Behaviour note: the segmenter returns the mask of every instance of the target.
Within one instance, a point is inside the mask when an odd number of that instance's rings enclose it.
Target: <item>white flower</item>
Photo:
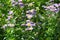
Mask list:
[[[19,3],[14,0],[11,0],[12,7],[13,6],[14,6],[18,4]]]
[[[52,4],[56,7],[59,7],[59,5],[55,3],[56,4]]]
[[[36,7],[36,10],[40,10],[39,7]]]
[[[13,14],[13,11],[9,11],[8,15],[9,14]]]
[[[6,24],[1,27],[4,29],[7,27],[7,24]]]
[[[27,14],[26,15],[28,19],[30,19],[34,16],[33,15]]]
[[[7,19],[8,20],[9,20],[14,17],[11,15],[9,15]]]
[[[18,0],[18,2],[19,2],[23,0]]]
[[[28,6],[33,6],[33,3],[29,3]]]
[[[10,27],[14,27],[16,25],[12,24],[6,24]]]

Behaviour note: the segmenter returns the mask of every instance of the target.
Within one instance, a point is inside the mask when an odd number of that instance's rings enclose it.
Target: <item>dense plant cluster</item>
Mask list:
[[[60,40],[60,30],[59,32],[60,28],[60,0],[0,0],[0,40]]]

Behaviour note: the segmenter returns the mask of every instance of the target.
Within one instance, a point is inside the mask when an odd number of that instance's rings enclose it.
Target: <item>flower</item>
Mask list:
[[[6,25],[10,26],[8,27],[14,27],[15,25],[10,23]]]
[[[14,17],[11,15],[9,15],[7,19],[8,20],[9,20]]]
[[[59,6],[60,8],[60,3],[58,4]]]
[[[33,30],[33,27],[29,27],[24,30]]]
[[[13,6],[14,6],[18,4],[19,3],[14,0],[11,0],[12,7]]]
[[[31,9],[30,12],[33,14],[31,15],[35,15],[36,14],[36,10],[35,9]]]
[[[4,29],[7,27],[7,24],[6,24],[1,27]]]
[[[34,9],[32,9],[25,12],[28,14],[32,14],[32,15],[36,14],[36,10]]]
[[[56,3],[48,6],[41,6],[45,8],[45,10],[49,10],[53,12],[58,13],[59,11],[59,4]]]
[[[19,3],[20,7],[23,7],[25,5],[23,3]]]
[[[52,5],[56,6],[54,7],[58,7],[60,6],[56,3]]]
[[[24,7],[24,5],[22,1],[23,0],[18,0],[18,5],[19,3],[20,7]]]
[[[33,6],[33,4],[34,2],[30,3],[29,2],[28,6]]]
[[[53,2],[55,0],[50,0],[50,2]]]
[[[28,19],[30,19],[36,14],[36,10],[32,9],[25,12],[28,13],[26,15]]]
[[[30,27],[35,26],[35,23],[29,20],[26,20],[26,24],[22,24],[22,26],[29,26]]]
[[[4,29],[8,26],[10,27],[14,27],[15,25],[10,23],[9,24],[5,24],[1,27]]]
[[[33,15],[27,14],[26,15],[28,19],[30,19],[34,16]]]
[[[23,0],[18,0],[18,2],[19,2]]]
[[[9,14],[13,14],[13,11],[9,11],[8,15]]]

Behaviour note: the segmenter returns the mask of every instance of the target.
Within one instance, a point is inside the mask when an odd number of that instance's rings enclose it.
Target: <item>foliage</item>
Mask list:
[[[25,5],[22,7],[20,5],[17,4],[15,6],[12,6],[13,4],[11,3],[11,0],[0,0],[0,40],[60,40],[60,31],[59,30],[60,30],[60,11],[58,13],[53,12],[49,10],[46,10],[42,7],[44,4],[46,6],[51,4],[49,4],[50,0],[24,0],[22,2]],[[26,20],[31,20],[32,22],[36,23],[35,26],[33,26],[33,30],[25,30],[28,26],[21,26],[21,25],[26,23]],[[30,19],[26,17],[26,12],[27,10],[35,9],[36,10],[36,14]],[[59,3],[60,2],[60,0],[54,0],[54,3]],[[12,14],[9,14],[9,11],[13,11],[13,13]],[[33,3],[33,6],[32,5],[29,5],[29,3],[35,2]],[[10,19],[8,19],[8,16],[11,16],[11,18]],[[18,0],[15,0],[16,2],[18,2]],[[48,4],[45,3],[48,2]],[[13,24],[12,26],[11,24]],[[4,24],[7,24],[7,25]],[[29,6],[28,5],[29,5]],[[8,25],[8,26],[7,26]],[[10,26],[9,26],[10,25]],[[14,27],[13,27],[14,26]]]

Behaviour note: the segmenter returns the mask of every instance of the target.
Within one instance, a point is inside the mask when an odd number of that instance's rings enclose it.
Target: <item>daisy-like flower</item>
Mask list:
[[[54,7],[58,7],[60,6],[56,3],[52,5],[56,6]]]
[[[26,24],[22,24],[22,26],[29,26],[30,27],[35,26],[35,23],[29,20],[26,20]]]
[[[32,15],[36,14],[36,10],[35,9],[31,9],[30,11],[32,14]]]
[[[45,8],[45,10],[49,10],[53,12],[58,13],[59,11],[59,5],[55,3],[56,4],[53,4],[49,6],[41,6]]]
[[[25,12],[28,13],[26,15],[28,19],[30,19],[36,14],[36,10],[32,9]]]
[[[8,15],[9,13],[10,15],[13,14],[13,11],[9,11]]]
[[[13,6],[14,6],[18,4],[19,3],[14,0],[11,0],[12,7]]]
[[[33,9],[26,11],[27,14],[31,14],[32,15],[36,14],[36,10],[34,9]]]
[[[6,24],[1,27],[4,29],[7,27],[7,24]]]
[[[19,3],[20,7],[24,7],[24,5],[22,1],[23,0],[18,0],[18,5]]]
[[[30,19],[34,16],[33,15],[27,14],[26,15],[28,19]]]

